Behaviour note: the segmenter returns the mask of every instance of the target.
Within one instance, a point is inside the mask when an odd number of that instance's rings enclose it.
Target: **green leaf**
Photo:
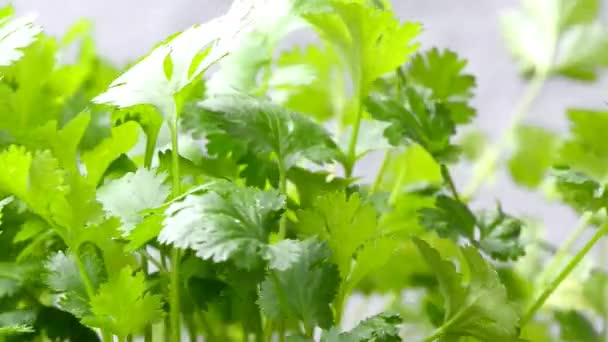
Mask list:
[[[496,272],[482,257],[474,247],[461,247],[461,251],[467,266],[470,278],[467,284],[463,284],[462,276],[451,262],[442,259],[439,253],[427,243],[415,237],[414,242],[430,268],[437,278],[439,286],[445,305],[445,314],[442,325],[438,330],[442,337],[453,338],[463,336],[471,336],[483,341],[500,340],[513,340],[517,338],[519,316],[507,297],[507,293]]]
[[[601,316],[605,315],[608,310],[608,305],[606,301],[608,294],[607,290],[608,280],[608,274],[599,270],[597,270],[591,274],[591,275],[584,284],[584,294],[586,299],[589,304],[595,311],[595,313]]]
[[[351,331],[340,333],[333,329],[322,336],[321,342],[369,342],[373,341],[378,342],[394,342],[401,341],[399,326],[403,321],[399,314],[390,312],[384,312],[368,318],[362,321],[355,327]]]
[[[407,88],[406,92],[407,104],[403,104],[394,98],[378,94],[374,94],[366,99],[366,107],[375,119],[388,122],[391,124],[384,132],[390,143],[396,146],[403,144],[416,143],[423,147],[438,160],[452,160],[457,153],[457,148],[450,143],[451,136],[455,134],[455,125],[450,112],[446,107],[438,103],[428,102],[412,88]]]
[[[89,183],[97,185],[100,181],[110,164],[118,158],[119,156],[128,152],[135,146],[138,136],[137,124],[133,122],[126,122],[125,124],[112,128],[112,136],[104,140],[98,145],[92,149],[82,153],[81,160],[86,170],[86,178]]]
[[[158,238],[161,243],[170,244],[178,248],[194,250],[197,256],[217,262],[232,261],[241,268],[252,268],[260,264],[261,256],[267,254],[269,235],[278,228],[278,220],[282,213],[286,199],[275,190],[263,191],[254,188],[240,187],[229,182],[217,180],[202,187],[199,194],[191,194],[169,206],[166,211],[162,230]]]
[[[304,50],[296,49],[282,53],[277,62],[277,72],[284,70],[292,70],[299,67],[302,72],[307,72],[313,78],[307,82],[300,81],[296,83],[292,82],[288,84],[283,84],[274,87],[273,99],[287,108],[305,114],[310,115],[319,121],[324,121],[343,111],[346,104],[346,95],[345,82],[340,71],[338,55],[331,49],[314,46],[309,46]]]
[[[583,173],[574,171],[567,168],[556,168],[551,171],[554,187],[560,199],[567,204],[579,211],[583,211],[588,210],[595,211],[608,206],[608,194],[605,189],[605,186],[597,182]]]
[[[42,31],[41,27],[33,23],[34,16],[28,16],[16,18],[11,18],[13,11],[12,7],[9,5],[0,9],[0,66],[8,66],[20,59],[23,55],[22,49],[30,45],[35,40],[37,35]]]
[[[32,288],[40,282],[40,278],[41,266],[39,262],[35,262],[30,262],[15,263],[9,262],[0,262],[0,299],[13,296],[23,289]]]
[[[267,247],[263,258],[269,261],[268,267],[271,269],[275,269],[281,271],[288,269],[291,265],[297,261],[301,253],[301,246],[297,240],[293,240],[285,239],[278,242]]]
[[[503,212],[499,205],[496,210],[489,212],[484,212],[479,218],[477,223],[480,231],[479,242],[479,246],[481,250],[489,254],[491,257],[502,261],[515,260],[519,257],[525,255],[525,251],[519,239],[524,223],[520,220]]]
[[[446,49],[442,51],[436,48],[434,48],[423,53],[416,54],[408,64],[404,71],[405,81],[409,84],[420,88],[429,90],[431,99],[442,104],[451,112],[451,116],[455,123],[469,123],[476,113],[474,108],[469,105],[469,101],[472,99],[475,86],[475,79],[473,75],[462,73],[467,64],[466,59],[460,59],[458,55],[454,52]]]
[[[55,305],[62,310],[67,311],[80,318],[87,316],[90,312],[88,291],[79,269],[76,259],[70,254],[65,254],[62,252],[58,252],[49,258],[46,264],[48,275],[46,281],[48,286],[56,295],[56,301]],[[88,253],[81,256],[84,268],[94,290],[98,287],[101,282],[105,279],[105,271],[104,266],[97,256]]]
[[[299,320],[309,327],[319,326],[323,328],[329,328],[333,322],[333,314],[330,305],[334,298],[339,284],[339,273],[337,267],[329,262],[331,252],[325,243],[318,241],[314,237],[300,242],[302,251],[295,263],[285,270],[273,272],[261,283],[258,303],[263,313],[273,320],[284,319],[290,319]]]
[[[558,144],[558,137],[554,134],[540,127],[528,126],[519,126],[516,130],[516,148],[508,164],[513,179],[520,184],[530,188],[535,188],[541,183],[547,171],[553,164],[557,156]]]
[[[347,179],[336,177],[328,172],[322,171],[313,172],[303,168],[293,167],[289,171],[287,176],[290,182],[294,184],[297,190],[298,197],[300,206],[304,208],[309,208],[313,206],[317,198],[325,193],[332,192],[344,191],[354,180]]]
[[[575,311],[557,311],[554,316],[560,327],[560,341],[567,342],[577,342],[581,341],[598,342],[602,340],[601,336],[595,329],[592,323],[584,316],[582,314]]]
[[[247,13],[245,5],[236,3],[226,15],[201,25],[195,25],[182,32],[172,36],[165,42],[156,47],[152,52],[115,80],[107,91],[95,98],[93,102],[113,105],[121,108],[145,104],[154,105],[166,120],[172,120],[179,114],[175,96],[184,88],[197,80],[204,71],[232,50],[234,42],[247,23],[247,18],[242,18],[243,13]]]
[[[130,234],[133,229],[144,220],[145,216],[143,211],[156,208],[162,205],[170,194],[169,186],[165,184],[166,174],[158,174],[154,171],[147,169],[139,169],[134,173],[128,173],[119,179],[111,180],[98,189],[97,194],[98,201],[103,205],[104,209],[109,216],[114,216],[121,219],[122,225],[119,229],[126,235]]]
[[[2,224],[2,211],[5,206],[9,204],[13,201],[13,197],[11,196],[7,196],[9,197],[4,198],[1,200],[0,201],[0,227]]]
[[[537,1],[526,0],[521,11],[512,11],[503,17],[503,31],[509,48],[525,73],[547,73],[558,74],[575,79],[592,80],[596,78],[596,70],[608,62],[608,41],[606,37],[606,28],[599,20],[599,2],[595,0],[578,0],[574,1],[558,0]]]
[[[422,208],[420,211],[420,224],[430,231],[436,231],[442,237],[456,240],[461,236],[473,239],[476,222],[476,217],[464,203],[445,195],[437,196],[434,208]]]
[[[317,236],[326,241],[333,252],[331,259],[338,265],[342,279],[346,279],[350,274],[356,252],[367,242],[377,237],[379,233],[377,221],[377,213],[371,205],[362,203],[361,199],[357,193],[348,196],[343,192],[335,192],[326,194],[316,199],[313,209],[297,211],[298,221],[295,228],[302,236]]]
[[[203,101],[201,105],[206,111],[203,118],[203,125],[210,134],[206,137],[212,142],[217,139],[237,140],[238,144],[243,144],[252,150],[258,156],[267,158],[274,155],[279,163],[287,170],[302,160],[307,160],[320,164],[328,163],[339,157],[336,146],[324,129],[307,118],[283,108],[278,105],[268,101],[244,95],[223,95],[209,98]]]
[[[17,325],[13,326],[4,326],[0,327],[0,336],[6,336],[20,334],[25,333],[29,333],[34,332],[33,327],[32,327],[28,325]]]
[[[608,127],[608,112],[603,112],[573,109],[567,113],[570,123],[570,136],[563,144],[559,152],[559,158],[560,164],[566,165],[575,170],[586,174],[598,180],[603,180],[606,176],[606,170],[608,170],[608,162],[605,161],[608,154],[608,148],[602,138],[603,133]]]
[[[418,44],[412,43],[413,39],[421,32],[420,24],[408,23],[401,24],[393,12],[353,1],[331,1],[327,11],[322,10],[305,15],[305,19],[317,28],[322,38],[332,46],[341,58],[346,68],[350,73],[353,81],[359,92],[358,96],[364,98],[368,94],[371,84],[379,77],[394,70],[407,61],[408,57],[417,50]]]
[[[133,274],[131,267],[125,267],[117,274],[112,275],[108,282],[101,285],[96,295],[90,300],[91,308],[91,315],[84,318],[83,322],[88,325],[101,328],[121,337],[142,332],[146,325],[160,320],[163,316],[161,296],[149,294],[143,273]]]

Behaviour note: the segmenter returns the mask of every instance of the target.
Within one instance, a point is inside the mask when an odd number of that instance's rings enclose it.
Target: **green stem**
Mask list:
[[[555,253],[548,265],[544,268],[539,277],[540,283],[544,284],[548,282],[548,278],[555,273],[555,270],[568,254],[573,245],[582,235],[586,230],[594,214],[590,211],[585,211],[581,216],[575,227],[566,240]]]
[[[453,197],[455,199],[460,202],[461,200],[458,192],[452,177],[447,166],[445,164],[441,164],[440,169],[441,167],[441,173],[445,183]]]
[[[355,120],[353,124],[353,129],[351,135],[347,153],[345,169],[345,174],[346,178],[351,178],[357,158],[356,151],[357,142],[363,113],[362,96],[362,91],[361,87],[360,82],[355,82],[354,100],[356,101],[355,116]]]
[[[181,342],[180,299],[180,283],[179,270],[181,254],[178,248],[172,248],[171,253],[170,294],[170,321],[171,337],[173,342]],[[179,165],[178,127],[178,118],[175,114],[172,119],[171,128],[172,162],[172,187],[173,197],[178,197],[181,193],[181,183]]]
[[[89,300],[93,298],[95,294],[95,290],[92,284],[88,274],[86,268],[76,249],[76,250],[72,250],[74,258],[82,280],[85,287],[85,290],[89,299]],[[112,342],[112,335],[107,330],[101,329],[102,338],[104,342]]]
[[[547,79],[547,72],[538,72],[534,77],[529,84],[511,116],[511,121],[508,128],[503,134],[495,145],[487,148],[480,159],[475,165],[473,177],[463,192],[463,198],[467,201],[471,199],[488,178],[494,174],[498,162],[502,154],[514,141],[516,130],[530,109],[534,101],[540,93]]]
[[[381,184],[388,169],[390,162],[392,151],[391,149],[387,149],[385,153],[383,161],[377,174],[375,180],[371,189],[371,193],[375,193],[377,191]]]
[[[572,259],[552,282],[547,285],[547,286],[539,297],[533,304],[527,312],[520,322],[521,326],[525,326],[532,318],[535,314],[543,305],[553,292],[556,290],[563,280],[565,280],[592,248],[602,237],[608,230],[608,224],[603,224],[594,234],[588,242],[583,247]]]
[[[287,196],[287,176],[285,167],[281,157],[278,163],[279,175],[279,190],[282,195]],[[283,240],[286,236],[286,231],[287,217],[284,213],[280,219],[279,226],[278,239]]]
[[[405,177],[407,172],[406,165],[405,163],[400,166],[399,171],[396,182],[393,185],[393,187],[388,201],[390,205],[394,205],[396,202],[398,197],[401,193],[402,188],[405,181]]]
[[[270,270],[269,274],[278,294],[279,302],[279,306],[281,310],[287,310],[287,298],[279,280],[274,270]],[[279,340],[280,342],[284,341],[285,329],[284,321],[279,319],[278,323],[279,333]]]

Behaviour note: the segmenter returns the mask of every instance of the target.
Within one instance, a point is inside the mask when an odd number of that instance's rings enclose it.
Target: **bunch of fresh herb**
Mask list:
[[[503,20],[506,40],[530,85],[505,132],[492,142],[479,133],[458,134],[477,114],[471,103],[476,79],[466,71],[466,60],[447,49],[420,50],[421,24],[399,21],[387,0],[236,0],[226,15],[176,34],[162,42],[122,74],[96,54],[88,22],[79,22],[61,40],[48,36],[28,17],[14,17],[10,6],[0,12],[0,341],[160,341],[205,340],[362,342],[367,341],[601,341],[608,335],[607,274],[586,254],[607,232],[608,147],[602,138],[608,128],[608,112],[569,108],[570,131],[566,136],[522,123],[531,104],[547,80],[558,77],[590,82],[608,62],[608,31],[598,18],[598,0],[529,0]],[[572,206],[580,215],[580,222],[563,245],[556,249],[542,240],[542,230],[529,218],[516,218],[494,202],[471,205],[480,187],[504,164],[517,184]],[[384,313],[366,317],[351,329],[342,329],[353,294],[393,296]],[[283,51],[277,46],[293,30],[310,30],[320,37],[314,45]],[[384,153],[385,158],[371,182],[357,176],[369,153]],[[458,186],[450,175],[453,166],[467,159],[474,169],[468,185]],[[589,230],[592,236],[571,256],[571,246]],[[70,63],[61,59],[75,45],[78,52]],[[163,132],[168,132],[170,143],[162,142]]]

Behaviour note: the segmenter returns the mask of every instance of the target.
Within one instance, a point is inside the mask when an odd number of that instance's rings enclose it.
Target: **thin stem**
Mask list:
[[[441,173],[445,183],[453,197],[455,199],[460,202],[460,197],[452,177],[449,171],[449,170],[445,164],[441,164],[440,169],[441,167]]]
[[[179,270],[181,254],[178,248],[172,248],[171,253],[170,292],[170,321],[171,337],[173,342],[181,342],[180,299],[180,283]],[[172,187],[173,197],[178,197],[181,193],[181,183],[179,165],[178,127],[178,120],[177,115],[174,115],[172,120],[171,127],[172,162]]]
[[[351,178],[357,158],[356,151],[357,142],[363,113],[362,96],[361,83],[359,79],[357,82],[354,82],[355,86],[354,97],[356,107],[355,110],[355,120],[353,124],[353,127],[347,153],[345,169],[345,174],[346,178]]]
[[[73,255],[82,280],[89,300],[93,298],[95,294],[95,290],[93,286],[85,266],[82,260],[78,254],[77,250],[73,250]],[[101,329],[102,338],[104,342],[112,342],[112,336],[107,330]]]
[[[286,170],[281,157],[278,164],[279,174],[279,190],[282,195],[287,196],[287,179]],[[283,240],[286,236],[286,231],[287,217],[284,213],[280,219],[279,226],[279,231],[278,236],[279,240]]]
[[[567,238],[566,240],[559,248],[555,253],[549,264],[544,268],[539,277],[541,283],[546,283],[551,275],[555,273],[555,270],[568,254],[573,245],[580,237],[586,230],[589,225],[591,220],[593,217],[593,213],[590,211],[585,211],[581,216],[571,234]]]
[[[142,255],[142,263],[145,257],[146,262],[150,262],[151,263],[159,269],[159,271],[163,272],[164,273],[168,273],[168,269],[167,271],[165,264],[164,266],[159,260],[157,260],[153,257],[144,249],[143,249],[138,252]],[[147,264],[146,266],[146,272],[147,270]]]
[[[596,231],[592,237],[572,259],[554,280],[549,284],[547,286],[539,297],[530,308],[520,322],[521,326],[526,325],[543,305],[553,292],[556,290],[563,280],[565,280],[592,248],[602,237],[608,230],[608,224],[604,224]]]
[[[498,162],[502,154],[513,142],[517,128],[520,124],[525,116],[529,111],[534,101],[540,93],[547,79],[547,72],[538,72],[528,85],[521,99],[515,108],[508,128],[503,134],[495,145],[488,148],[483,154],[480,160],[476,163],[473,177],[463,192],[463,198],[468,201],[479,189],[484,184],[488,178],[494,174]]]
[[[375,193],[381,185],[389,165],[392,153],[392,149],[387,149],[385,153],[383,161],[378,172],[376,176],[376,178],[371,189],[371,193]]]
[[[401,193],[402,188],[405,181],[405,177],[407,173],[406,163],[404,163],[400,166],[399,171],[399,173],[397,179],[397,180],[393,185],[393,187],[388,201],[390,205],[396,204],[395,203],[398,197]]]

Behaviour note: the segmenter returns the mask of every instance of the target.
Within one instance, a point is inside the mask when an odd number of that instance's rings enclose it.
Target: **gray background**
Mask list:
[[[504,47],[499,28],[499,17],[504,10],[518,5],[518,0],[393,0],[395,11],[404,19],[413,20],[423,23],[425,30],[420,39],[425,47],[435,46],[451,48],[469,60],[469,71],[476,75],[478,83],[475,102],[479,115],[474,124],[491,135],[497,135],[508,123],[511,110],[522,93],[524,82],[519,78],[517,69]],[[14,3],[19,13],[35,12],[39,15],[38,20],[49,34],[62,34],[71,23],[82,17],[91,18],[95,23],[95,31],[99,50],[114,62],[122,64],[132,60],[145,53],[161,38],[196,23],[200,23],[223,13],[229,5],[230,0],[19,0]],[[481,193],[480,201],[500,199],[505,209],[516,214],[540,218],[547,226],[547,238],[556,242],[563,239],[576,220],[575,215],[567,208],[555,203],[547,203],[541,195],[514,187],[507,174],[501,171],[495,183],[486,186]],[[608,99],[606,78],[592,85],[553,79],[546,87],[526,120],[553,129],[563,131],[568,127],[563,112],[568,107],[605,108],[604,100]],[[467,167],[460,167],[456,173],[457,183],[464,185],[469,177]],[[371,158],[358,172],[373,169],[378,158]]]

